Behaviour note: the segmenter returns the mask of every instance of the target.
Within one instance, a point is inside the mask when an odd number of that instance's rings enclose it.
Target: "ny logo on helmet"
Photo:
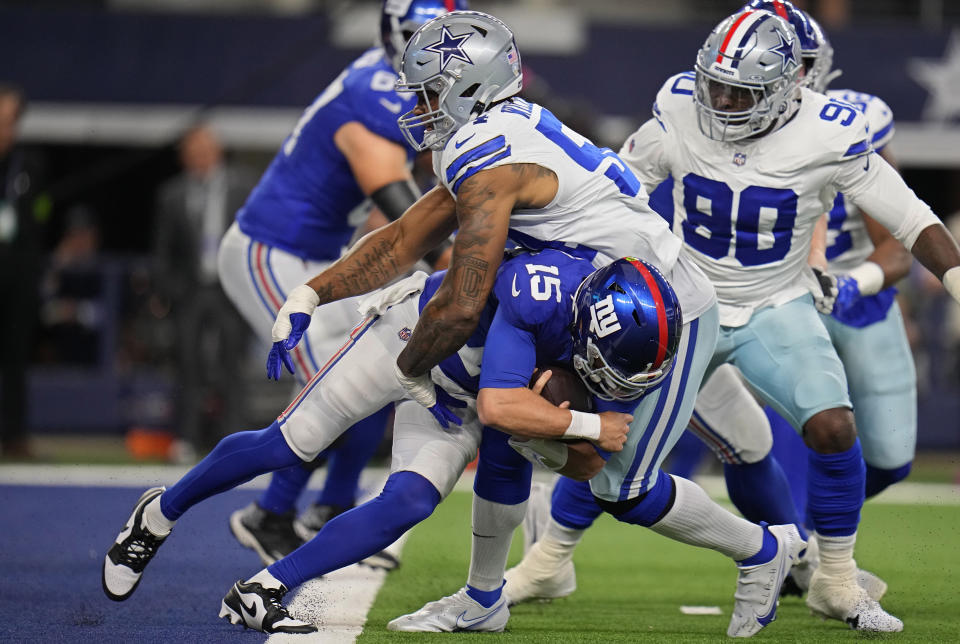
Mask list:
[[[451,59],[459,60],[469,64],[473,64],[473,62],[467,54],[462,49],[464,42],[472,36],[473,32],[467,33],[460,36],[454,36],[445,25],[443,26],[441,34],[441,40],[424,47],[424,50],[439,54],[441,58],[440,70],[444,70]]]
[[[589,328],[590,332],[595,334],[598,338],[602,338],[621,329],[621,326],[617,317],[613,302],[612,294],[607,297],[594,303],[590,308],[591,320]]]

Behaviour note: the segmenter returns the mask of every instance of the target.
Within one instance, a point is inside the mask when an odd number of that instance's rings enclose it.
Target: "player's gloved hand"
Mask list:
[[[450,409],[466,407],[466,402],[455,398],[431,380],[429,373],[414,377],[405,376],[396,363],[394,365],[396,377],[410,398],[426,408],[436,419],[443,429],[449,427],[451,423],[458,426],[462,425],[462,420]]]
[[[273,345],[269,353],[267,361],[267,375],[269,379],[279,380],[283,366],[292,374],[296,372],[293,361],[289,353],[298,343],[309,325],[314,311],[319,303],[319,298],[316,292],[310,287],[304,284],[293,289],[280,309],[272,329],[272,335]]]
[[[828,316],[832,312],[836,302],[837,296],[837,278],[830,273],[821,270],[815,267],[810,267],[813,274],[818,284],[818,288],[812,290],[815,305],[818,311]]]
[[[841,314],[846,311],[851,307],[860,299],[861,295],[859,284],[855,278],[846,275],[837,276],[837,294],[834,306],[833,311]]]

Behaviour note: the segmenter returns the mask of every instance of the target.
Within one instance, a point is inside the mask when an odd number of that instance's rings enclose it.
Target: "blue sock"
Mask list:
[[[314,538],[287,556],[268,567],[269,572],[291,590],[303,582],[356,562],[382,550],[398,539],[403,533],[429,516],[441,500],[440,494],[428,480],[413,472],[402,471],[392,474],[378,497],[330,520]]]
[[[386,422],[393,405],[389,405],[351,426],[344,434],[345,442],[330,452],[325,483],[316,503],[322,505],[329,505],[341,508],[351,508],[357,499],[360,474],[380,445],[386,428]]]
[[[240,432],[224,437],[207,456],[161,496],[161,511],[169,520],[176,520],[188,509],[197,503],[214,495],[233,488],[261,474],[293,466],[302,462],[287,444],[276,421],[268,427],[261,430]]]
[[[670,452],[667,465],[664,469],[670,473],[683,478],[692,479],[699,466],[708,450],[703,441],[690,431],[684,431]]]
[[[806,517],[807,511],[807,492],[808,448],[799,434],[791,425],[771,408],[766,406],[765,411],[770,423],[773,435],[773,447],[771,451],[784,473],[789,484],[794,503],[799,517]]]
[[[528,500],[531,483],[533,465],[509,445],[509,435],[496,429],[484,426],[482,432],[482,438],[479,449],[477,467],[474,483],[474,493],[486,500],[507,505],[515,505]]]
[[[489,608],[495,604],[500,599],[505,581],[504,581],[500,588],[490,591],[485,591],[477,589],[467,584],[467,595],[479,603],[485,608]]]
[[[866,477],[865,496],[869,498],[877,494],[893,484],[906,478],[911,470],[912,462],[898,468],[890,469],[882,469],[866,464]]]
[[[759,522],[763,530],[763,541],[761,549],[754,555],[737,563],[741,566],[751,566],[766,563],[772,560],[776,554],[778,547],[776,538],[769,532],[766,522]]]
[[[314,470],[298,465],[275,472],[271,478],[270,484],[260,497],[257,503],[262,509],[278,514],[283,514],[295,509],[297,499],[306,486]]]
[[[764,521],[772,525],[796,523],[805,541],[807,537],[799,514],[794,505],[789,484],[783,471],[774,456],[768,453],[763,459],[755,463],[743,464],[724,464],[724,473],[731,500],[744,517],[755,524]]]
[[[594,521],[603,511],[594,498],[588,482],[578,482],[562,476],[554,487],[551,502],[551,515],[554,520],[568,528],[577,529],[585,529],[591,526]]]
[[[835,454],[821,454],[809,449],[808,494],[808,508],[817,532],[825,536],[848,536],[855,533],[860,519],[860,512],[865,496],[865,468],[859,439],[856,439],[854,446],[843,452]]]

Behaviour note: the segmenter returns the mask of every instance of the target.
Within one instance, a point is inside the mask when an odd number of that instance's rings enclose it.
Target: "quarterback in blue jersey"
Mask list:
[[[271,427],[258,431],[239,432],[223,439],[209,455],[167,491],[154,487],[140,498],[132,518],[104,560],[103,587],[109,598],[122,602],[134,592],[145,567],[181,515],[198,502],[260,474],[309,461],[339,437],[354,422],[386,404],[404,399],[404,391],[391,371],[381,366],[401,352],[422,310],[443,279],[443,272],[430,277],[420,272],[366,298],[361,305],[365,316],[352,332],[350,342],[333,355]],[[432,512],[476,454],[483,431],[476,409],[476,395],[482,381],[480,362],[490,327],[497,325],[498,310],[515,318],[532,311],[529,301],[535,294],[512,299],[500,308],[495,296],[486,303],[482,323],[460,352],[443,360],[436,373],[444,392],[448,407],[458,408],[458,431],[446,431],[426,409],[411,401],[402,402],[396,409],[392,472],[380,497],[329,520],[311,541],[248,580],[238,582],[225,599],[220,616],[265,632],[311,632],[315,626],[290,617],[280,602],[286,592],[309,579],[358,561],[382,549]],[[550,302],[541,303],[528,328],[544,327],[544,339],[537,343],[542,358],[552,360],[571,359],[572,294],[594,270],[590,263],[563,255],[550,265]],[[578,413],[582,423],[570,430],[572,412],[556,407],[528,391],[540,414],[511,422],[521,435],[536,439],[568,437],[589,439],[610,453],[623,448],[631,416],[613,411],[596,414]],[[633,339],[661,341],[659,329],[667,329],[666,307],[648,314],[656,325],[632,334]],[[513,460],[502,465],[529,486],[530,464],[510,449],[505,450]],[[582,464],[570,463],[588,477],[605,463],[593,449],[579,455]],[[504,264],[504,282],[516,284],[516,275],[530,264],[519,257]],[[644,281],[623,286],[641,294],[648,285]],[[664,346],[660,368],[669,366],[672,355]],[[267,612],[244,609],[256,603],[265,607]],[[553,321],[544,326],[544,310]],[[491,439],[506,445],[506,436]],[[526,393],[527,373],[521,386]]]
[[[408,165],[415,151],[407,145],[397,123],[397,116],[412,107],[413,97],[395,91],[396,69],[406,39],[421,24],[448,11],[466,7],[466,0],[387,0],[381,9],[380,46],[369,49],[342,71],[305,111],[243,206],[221,243],[218,272],[226,293],[261,338],[271,339],[271,324],[290,290],[338,258],[349,244],[358,224],[352,215],[369,198],[387,220],[397,219],[418,197]],[[243,545],[252,548],[266,564],[293,550],[331,517],[354,506],[360,473],[381,442],[390,410],[385,408],[360,421],[328,454],[326,484],[316,501],[295,521],[295,502],[319,462],[278,473],[260,499],[230,517],[231,530]],[[325,307],[322,324],[313,325],[289,357],[300,387],[324,365],[320,359],[335,352],[356,320],[355,299]],[[388,552],[371,557],[366,563],[390,569],[399,562]],[[373,213],[366,227],[382,218]]]

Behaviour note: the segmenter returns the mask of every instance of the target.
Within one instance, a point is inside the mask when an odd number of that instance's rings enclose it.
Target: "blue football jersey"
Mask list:
[[[482,387],[510,388],[527,386],[530,376],[537,365],[561,364],[570,366],[572,346],[571,332],[573,294],[584,278],[594,270],[591,262],[560,251],[546,250],[539,253],[521,253],[507,257],[499,268],[495,284],[477,327],[465,345],[470,348],[482,348],[482,371],[472,364],[463,364],[462,351],[443,360],[439,366],[445,374],[466,390],[475,393]],[[446,271],[442,271],[429,276],[420,298],[421,311],[440,285]]]
[[[405,147],[411,159],[414,153],[406,143],[397,123],[398,116],[413,108],[416,99],[410,94],[398,94],[394,89],[396,74],[379,47],[366,52],[345,69],[308,107],[237,215],[239,228],[256,241],[285,250],[305,259],[322,261],[338,258],[354,232],[347,217],[365,198],[353,175],[347,160],[334,144],[334,134],[345,122],[358,121],[372,132]]]

